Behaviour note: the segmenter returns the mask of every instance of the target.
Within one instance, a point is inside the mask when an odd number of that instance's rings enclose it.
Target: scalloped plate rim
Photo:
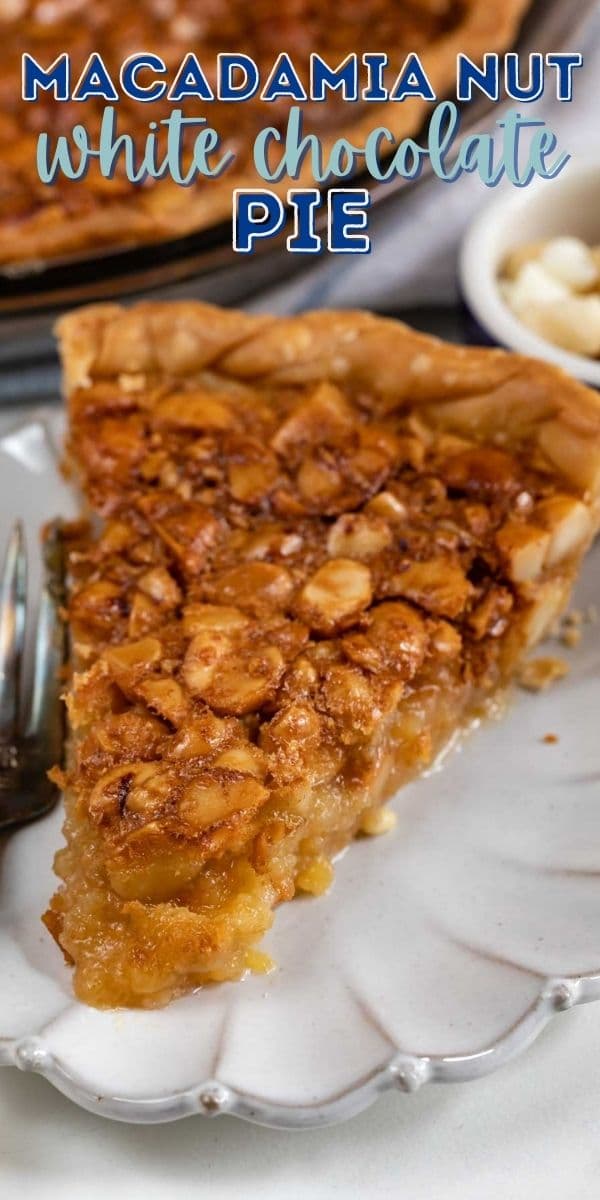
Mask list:
[[[416,1055],[397,1051],[363,1077],[329,1097],[314,1103],[275,1102],[215,1078],[205,1078],[186,1088],[141,1099],[98,1094],[65,1066],[60,1057],[44,1046],[44,1030],[79,1006],[75,998],[46,1022],[39,1033],[0,1038],[0,1067],[11,1066],[40,1074],[62,1094],[89,1112],[122,1122],[142,1124],[165,1123],[193,1115],[209,1117],[228,1115],[272,1128],[297,1129],[332,1125],[346,1120],[369,1108],[379,1096],[392,1088],[411,1095],[427,1083],[456,1083],[479,1079],[510,1062],[534,1042],[556,1014],[579,1005],[600,1000],[600,968],[596,972],[559,976],[541,976],[538,994],[517,1019],[489,1044],[469,1053],[452,1055]],[[36,425],[41,427],[53,458],[57,460],[56,422],[62,423],[62,414],[40,407],[13,424],[0,437],[0,443]]]
[[[599,974],[544,978],[536,999],[516,1022],[491,1045],[468,1054],[449,1057],[394,1054],[378,1069],[333,1097],[313,1105],[274,1103],[214,1079],[205,1080],[180,1091],[143,1100],[96,1095],[63,1066],[59,1058],[44,1048],[43,1039],[36,1035],[0,1041],[0,1066],[11,1066],[40,1074],[66,1097],[92,1113],[125,1123],[146,1124],[164,1123],[195,1115],[210,1117],[228,1115],[271,1128],[290,1129],[311,1128],[340,1123],[366,1110],[386,1091],[395,1088],[406,1094],[414,1094],[426,1083],[458,1083],[479,1079],[505,1065],[524,1051],[535,1041],[555,1015],[576,1006],[600,1000],[600,978]]]

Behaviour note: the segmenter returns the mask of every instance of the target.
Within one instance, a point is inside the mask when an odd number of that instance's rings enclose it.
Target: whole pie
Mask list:
[[[265,964],[256,946],[272,922],[274,905],[300,891],[319,893],[332,881],[332,859],[357,833],[385,827],[384,803],[399,786],[429,765],[445,744],[499,697],[528,649],[542,638],[565,606],[580,559],[600,522],[600,398],[553,367],[502,352],[449,346],[392,321],[359,312],[320,312],[284,319],[252,316],[193,303],[95,307],[67,316],[58,324],[70,416],[68,455],[94,519],[70,529],[70,621],[74,670],[67,697],[72,742],[66,773],[66,844],[55,861],[62,883],[44,920],[74,967],[76,994],[92,1005],[155,1005],[206,981],[234,979]]]
[[[118,81],[120,64],[132,53],[143,51],[160,55],[174,75],[187,52],[195,51],[210,81],[220,52],[246,52],[256,60],[264,80],[280,51],[287,50],[302,73],[313,50],[335,68],[349,52],[388,52],[391,66],[399,71],[408,52],[418,52],[439,97],[452,90],[458,51],[478,60],[488,51],[502,51],[511,43],[530,0],[505,0],[500,6],[485,0],[347,0],[337,8],[334,21],[327,5],[302,0],[139,0],[134,4],[110,0],[6,0],[0,6],[0,265],[96,251],[99,247],[141,243],[183,235],[230,216],[232,189],[241,186],[264,186],[252,167],[252,142],[260,129],[271,124],[284,129],[290,105],[285,101],[266,104],[257,99],[240,103],[190,101],[181,105],[186,116],[204,116],[221,133],[223,149],[235,151],[235,164],[219,178],[184,188],[167,179],[132,185],[120,166],[113,179],[104,179],[94,166],[79,183],[59,177],[51,187],[39,181],[35,150],[40,131],[48,131],[53,139],[82,121],[96,139],[105,102],[57,102],[50,92],[41,92],[36,104],[21,101],[21,56],[28,51],[46,69],[65,50],[70,54],[74,84],[91,52],[99,52],[113,79]],[[326,147],[344,132],[359,145],[369,129],[383,122],[397,139],[417,132],[429,106],[422,100],[344,105],[334,93],[327,103],[308,105],[305,130],[319,133]],[[121,96],[118,105],[119,132],[130,132],[143,147],[150,122],[166,118],[175,106],[167,100],[142,104]],[[305,175],[299,185],[313,180]]]

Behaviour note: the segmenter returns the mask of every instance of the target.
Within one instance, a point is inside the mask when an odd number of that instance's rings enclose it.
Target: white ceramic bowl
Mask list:
[[[492,341],[510,349],[555,363],[585,382],[600,388],[600,362],[565,350],[552,344],[525,326],[506,304],[498,288],[498,271],[508,252],[528,242],[563,235],[576,235],[591,244],[600,244],[600,165],[570,166],[555,180],[537,182],[522,190],[506,191],[484,209],[469,228],[462,245],[459,269],[461,290],[466,304],[476,322]]]

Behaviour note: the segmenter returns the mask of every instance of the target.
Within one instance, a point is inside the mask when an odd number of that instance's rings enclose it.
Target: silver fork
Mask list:
[[[62,672],[66,658],[66,636],[60,613],[64,597],[64,549],[60,523],[56,521],[49,526],[43,545],[44,576],[40,600],[30,695],[26,704],[23,670],[27,607],[27,560],[22,524],[18,521],[11,532],[0,582],[0,830],[35,819],[53,807],[59,795],[58,789],[46,776],[51,766],[61,763],[64,743],[64,715],[60,695],[63,685]]]

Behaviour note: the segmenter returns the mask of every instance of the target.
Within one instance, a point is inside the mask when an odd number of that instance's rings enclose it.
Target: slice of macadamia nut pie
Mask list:
[[[381,808],[397,787],[427,767],[446,742],[499,696],[530,646],[539,641],[565,607],[579,563],[600,521],[600,398],[553,367],[501,352],[449,346],[392,321],[359,312],[320,312],[284,319],[252,316],[193,303],[154,303],[125,310],[111,304],[80,310],[58,324],[70,416],[67,452],[91,510],[101,519],[93,533],[83,524],[68,529],[73,673],[67,696],[71,736],[66,773],[66,844],[55,861],[62,883],[44,919],[74,969],[76,995],[92,1005],[155,1005],[207,981],[233,979],[264,961],[254,948],[272,922],[274,905],[301,890],[323,892],[332,878],[331,860],[357,833],[389,827]]]

